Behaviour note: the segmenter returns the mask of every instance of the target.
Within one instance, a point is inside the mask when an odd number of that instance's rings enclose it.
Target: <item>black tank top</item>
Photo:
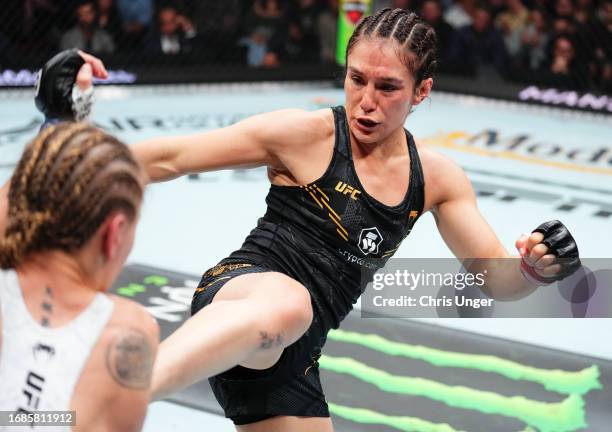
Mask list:
[[[332,159],[322,178],[303,186],[282,186],[272,185],[266,198],[267,212],[239,249],[222,262],[247,262],[286,274],[303,284],[312,295],[315,317],[323,326],[325,333],[331,328],[337,328],[372,278],[375,271],[382,267],[398,248],[422,213],[424,204],[424,179],[418,154],[412,135],[406,131],[410,162],[410,175],[409,186],[401,203],[391,207],[379,202],[367,194],[360,182],[353,163],[349,132],[344,106],[332,107],[335,123],[335,141]]]

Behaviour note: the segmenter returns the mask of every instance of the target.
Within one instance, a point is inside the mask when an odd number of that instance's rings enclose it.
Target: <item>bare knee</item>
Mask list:
[[[302,284],[284,275],[278,274],[271,274],[265,289],[261,290],[258,301],[266,311],[262,324],[262,347],[268,344],[287,346],[299,339],[309,327],[313,318],[313,313],[310,294]],[[265,292],[265,297],[260,295]]]
[[[306,288],[298,282],[292,281],[292,284],[287,285],[278,299],[279,319],[284,328],[297,332],[300,336],[310,327],[313,317],[313,313],[310,294]]]

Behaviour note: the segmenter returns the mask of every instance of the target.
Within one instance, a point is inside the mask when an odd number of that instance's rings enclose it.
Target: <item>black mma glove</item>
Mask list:
[[[76,49],[63,51],[55,56],[44,65],[39,74],[35,99],[36,107],[46,116],[45,123],[61,121],[81,121],[87,118],[91,110],[93,95],[93,86],[83,92],[76,84],[77,76],[85,62]]]
[[[544,277],[538,274],[533,267],[526,262],[523,257],[521,264],[521,269],[527,278],[532,278],[541,283],[546,284],[561,280],[577,271],[581,266],[578,248],[575,240],[563,223],[557,220],[553,220],[544,223],[537,227],[532,233],[538,232],[542,234],[545,238],[540,242],[548,247],[546,254],[554,254],[557,258],[554,264],[559,264],[561,267],[560,271],[552,277]]]

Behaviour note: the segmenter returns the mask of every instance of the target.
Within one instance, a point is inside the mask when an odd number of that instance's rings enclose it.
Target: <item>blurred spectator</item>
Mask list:
[[[453,29],[442,17],[442,7],[439,0],[425,0],[422,4],[420,12],[421,18],[434,28],[437,38],[437,49],[438,53],[437,57],[443,64],[447,56],[448,50],[453,33]]]
[[[594,9],[592,0],[577,0],[576,3],[574,17],[577,22],[581,24],[586,24],[591,20]]]
[[[115,5],[114,0],[97,0],[97,23],[99,28],[109,33],[115,42],[119,41],[121,37],[121,21],[119,14]]]
[[[526,25],[529,15],[529,11],[523,4],[521,0],[506,0],[507,9],[499,14],[495,21],[496,26],[500,29],[503,35],[505,44],[509,55],[513,56],[517,54],[520,48],[520,41],[516,37],[516,33],[522,31]]]
[[[549,41],[549,35],[547,31],[547,26],[543,12],[538,9],[533,9],[530,13],[527,25],[521,32],[517,30],[514,34],[520,45],[518,56],[521,66],[530,70],[538,70],[543,64],[546,59],[546,51]]]
[[[194,24],[198,32],[212,32],[216,33],[220,32],[223,35],[230,35],[235,36],[240,27],[243,16],[244,0],[226,0],[222,1],[216,0],[195,0],[193,15]]]
[[[48,21],[49,15],[54,16],[59,6],[58,1],[54,0],[23,0],[24,22],[24,31],[27,32],[35,31],[43,21]]]
[[[612,93],[612,0],[603,0],[598,11],[591,20],[588,25],[583,27],[581,40],[585,42],[591,49],[591,53],[593,74],[593,79],[596,86],[602,90]]]
[[[573,14],[574,10],[572,0],[556,0],[555,3],[554,10],[555,14],[555,18],[566,18],[571,20],[575,19]]]
[[[248,34],[255,29],[259,29],[266,28],[273,35],[285,25],[286,13],[286,9],[283,3],[279,0],[254,0],[252,9],[246,14],[244,26],[247,35]]]
[[[71,29],[62,36],[60,44],[60,49],[65,50],[65,49],[76,48],[99,55],[111,54],[115,51],[115,46],[111,36],[105,31],[97,27],[96,20],[96,13],[93,1],[84,1],[78,5],[76,10],[77,22],[76,26]]]
[[[278,66],[278,59],[275,55],[271,55],[268,51],[268,42],[272,36],[272,32],[270,28],[261,26],[254,29],[250,34],[250,35],[239,40],[239,45],[246,47],[247,51],[247,65],[253,67],[258,67],[265,66],[274,67]]]
[[[449,55],[449,61],[452,70],[458,73],[469,74],[475,74],[480,65],[493,65],[499,73],[505,73],[504,68],[506,61],[506,53],[503,39],[499,31],[492,25],[490,12],[485,7],[478,7],[475,12],[473,24],[468,26],[463,27],[456,32],[451,44]]]
[[[37,64],[60,47],[75,46],[107,54],[113,51],[112,41],[116,47],[112,60],[118,64],[161,59],[169,64],[197,63],[203,65],[247,63],[256,67],[276,67],[285,64],[336,62],[338,10],[339,0],[83,0],[4,0],[6,10],[0,21],[0,62],[6,64],[12,46],[21,53],[16,62],[26,65]],[[612,72],[612,0],[486,0],[485,12],[477,0],[378,0],[379,5],[415,11],[436,30],[440,70],[447,73],[474,74],[484,65],[491,65],[505,76],[528,82],[531,76],[541,85],[576,86],[597,91],[610,91]],[[75,26],[72,18],[77,1],[80,6]],[[96,7],[98,12],[93,25],[90,20]],[[481,75],[488,73],[486,66]]]
[[[140,28],[146,28],[151,25],[153,17],[153,10],[154,6],[152,0],[117,0],[117,5],[124,29],[128,30],[133,26]]]
[[[116,4],[120,15],[124,37],[123,40],[123,48],[132,50],[136,50],[140,48],[142,44],[145,35],[151,26],[153,17],[153,0],[117,0]]]
[[[553,55],[550,64],[550,71],[556,74],[567,75],[570,73],[571,64],[575,56],[575,50],[573,45],[569,38],[561,36],[554,41],[554,46]]]
[[[554,0],[553,21],[551,39],[555,39],[559,36],[566,35],[570,35],[575,36],[577,29],[576,22],[574,16],[574,9],[573,0]]]
[[[285,29],[278,29],[270,41],[269,46],[269,51],[275,54],[281,63],[318,63],[320,60],[320,41],[318,33],[317,22],[318,16],[320,11],[316,4],[316,0],[297,0],[295,6],[288,11],[288,27]]]
[[[586,89],[587,70],[585,66],[582,62],[577,61],[575,48],[574,44],[570,38],[566,36],[559,36],[553,42],[553,47],[550,59],[546,66],[541,70],[539,81],[544,84],[555,87],[560,88]]]
[[[564,34],[575,34],[576,30],[575,24],[573,19],[565,17],[556,17],[553,21],[552,28],[552,32],[553,36],[556,36]]]
[[[507,9],[506,0],[488,0],[484,2],[484,3],[491,14],[492,20],[495,22],[499,14]],[[549,0],[545,0],[543,1],[547,1]]]
[[[281,0],[256,0],[253,2],[253,6],[255,14],[262,19],[277,19],[282,17],[284,13],[284,5]]]
[[[472,24],[473,17],[475,13],[476,5],[475,0],[455,0],[454,4],[448,8],[444,14],[445,21],[451,25],[455,30]]]
[[[178,14],[177,10],[170,6],[166,6],[161,9],[158,14],[158,30],[153,33],[148,45],[148,52],[152,54],[174,55],[190,53],[192,49],[192,42],[196,35],[195,26],[185,17]]]
[[[321,51],[320,53],[322,61],[328,63],[335,63],[336,61],[337,33],[339,0],[328,0],[326,3],[326,7],[324,7],[318,18],[317,26],[321,44]]]
[[[247,14],[245,18],[244,27],[246,36],[239,40],[239,45],[246,47],[247,51],[247,65],[255,67],[265,66],[268,67],[275,67],[279,65],[279,61],[278,54],[270,52],[269,47],[272,37],[277,37],[288,31],[286,22],[287,14],[287,10],[284,3],[279,0],[254,0],[251,10]]]
[[[48,55],[49,52],[54,51],[57,47],[61,33],[57,26],[58,22],[67,20],[57,20],[60,10],[60,0],[23,0],[13,4],[13,6],[20,5],[22,12],[22,19],[15,23],[16,29],[11,32],[24,44],[23,49],[28,51],[25,55],[31,55],[34,51],[38,51],[43,55]],[[66,30],[66,26],[61,30]]]
[[[194,40],[194,49],[213,61],[223,64],[232,63],[245,63],[245,50],[237,48],[237,42],[240,36],[244,19],[245,2],[241,0],[191,0],[191,13],[192,21],[199,36]]]

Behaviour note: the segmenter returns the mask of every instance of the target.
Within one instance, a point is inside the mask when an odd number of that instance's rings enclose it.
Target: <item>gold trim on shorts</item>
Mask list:
[[[221,277],[223,278],[216,278],[219,276],[227,272],[232,271],[238,269],[252,267],[254,264],[244,263],[232,263],[228,264],[220,264],[213,267],[203,274],[203,278],[210,277],[215,277],[216,279],[212,281],[205,286],[196,288],[195,293],[198,293],[203,291],[210,286],[222,280],[231,278],[231,276]]]

